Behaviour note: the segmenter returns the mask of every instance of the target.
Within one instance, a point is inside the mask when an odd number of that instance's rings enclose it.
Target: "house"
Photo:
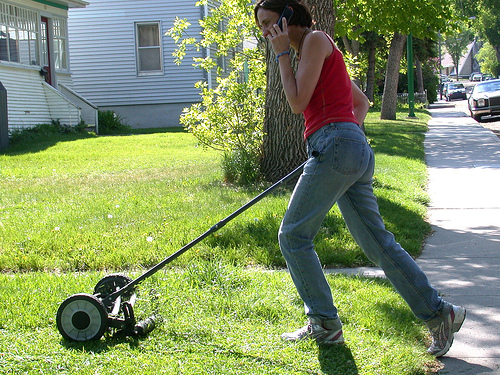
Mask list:
[[[8,129],[10,132],[43,123],[49,123],[53,120],[58,120],[63,124],[75,126],[83,119],[87,125],[97,125],[97,107],[92,103],[75,91],[71,75],[68,54],[68,36],[67,31],[68,9],[85,7],[88,3],[82,0],[0,0],[0,82],[7,92]]]
[[[458,71],[459,77],[465,78],[470,76],[474,72],[479,72],[480,68],[479,64],[476,58],[476,56],[479,51],[481,45],[478,41],[473,41],[467,46],[466,53],[460,58],[459,63]],[[456,76],[456,71],[454,63],[452,58],[446,51],[441,62],[441,68],[442,66],[441,74]]]
[[[69,27],[70,51],[72,71],[76,90],[93,102],[102,110],[111,110],[118,114],[130,127],[143,128],[179,126],[179,117],[183,109],[200,100],[199,90],[194,87],[195,82],[204,80],[212,83],[214,77],[206,71],[192,67],[192,57],[202,58],[211,53],[209,49],[188,51],[183,63],[177,66],[173,53],[177,48],[172,38],[164,34],[173,26],[176,16],[191,23],[188,32],[190,37],[200,38],[201,27],[198,22],[209,12],[209,5],[196,6],[197,0],[181,0],[173,2],[161,0],[90,0],[89,6],[70,10]]]

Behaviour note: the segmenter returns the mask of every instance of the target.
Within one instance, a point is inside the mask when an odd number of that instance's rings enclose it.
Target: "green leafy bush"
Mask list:
[[[32,127],[19,130],[14,130],[10,135],[10,140],[11,144],[17,144],[19,143],[33,141],[33,140],[52,136],[58,134],[74,134],[79,133],[83,134],[86,133],[86,124],[82,121],[75,126],[65,124],[61,124],[60,120],[58,119],[56,120],[52,120],[50,124],[38,124]]]
[[[259,162],[262,144],[266,80],[265,75],[265,60],[262,49],[256,47],[244,48],[242,43],[259,33],[252,15],[252,3],[235,0],[224,0],[205,17],[200,23],[203,39],[198,41],[187,34],[190,23],[177,17],[174,26],[166,33],[172,37],[177,45],[177,50],[173,53],[179,65],[192,45],[197,50],[213,45],[217,48],[212,55],[202,58],[196,58],[193,65],[217,76],[216,82],[197,82],[194,86],[200,90],[201,101],[184,110],[180,122],[205,146],[223,152],[223,168],[225,180],[232,183],[245,184],[259,180]]]
[[[252,69],[248,81],[241,82],[241,69],[235,69],[225,78],[217,78],[218,86],[213,89],[208,87],[205,82],[198,82],[197,87],[201,89],[202,102],[194,104],[183,111],[180,121],[203,145],[224,152],[223,168],[226,181],[233,183],[246,184],[256,181],[258,177],[258,169],[263,132],[262,130],[264,115],[264,94],[260,88],[266,82],[260,82],[264,76],[258,77],[260,70],[255,62],[250,63],[256,69]],[[242,61],[239,67],[243,67],[244,63]]]
[[[124,120],[121,116],[110,110],[101,111],[101,109],[98,113],[99,134],[116,134],[131,133],[132,129],[130,126],[124,123]]]
[[[222,161],[222,167],[225,181],[239,185],[247,185],[259,180],[259,156],[257,153],[241,149],[224,153]]]

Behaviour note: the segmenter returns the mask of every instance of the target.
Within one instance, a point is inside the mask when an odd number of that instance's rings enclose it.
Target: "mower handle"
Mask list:
[[[133,280],[123,287],[110,294],[102,300],[103,304],[107,307],[113,305],[114,301],[120,296],[137,285],[145,279],[149,277],[161,269],[167,264],[171,262],[181,255],[189,249],[197,244],[211,234],[217,231],[227,224],[230,221],[264,198],[277,188],[300,173],[307,162],[307,160],[291,172],[241,207],[225,218],[221,220],[204,233],[181,248],[137,278]],[[313,157],[317,157],[319,153],[313,151]]]

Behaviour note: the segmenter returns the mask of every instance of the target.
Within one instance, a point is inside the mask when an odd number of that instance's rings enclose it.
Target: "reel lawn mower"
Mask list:
[[[57,327],[64,339],[74,341],[87,341],[100,339],[106,331],[115,330],[115,334],[119,333],[128,336],[142,336],[155,329],[156,317],[152,316],[137,323],[135,316],[133,306],[136,300],[136,288],[138,284],[158,271],[211,234],[219,230],[229,222],[268,195],[278,187],[298,175],[302,170],[306,162],[304,163],[243,206],[213,226],[209,230],[190,242],[134,280],[122,274],[113,274],[105,276],[96,284],[93,294],[80,293],[72,295],[62,302],[58,309],[56,319]]]

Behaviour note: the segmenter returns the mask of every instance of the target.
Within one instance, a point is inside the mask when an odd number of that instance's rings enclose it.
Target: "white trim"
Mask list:
[[[161,20],[139,21],[134,22],[135,49],[136,65],[136,72],[137,76],[141,76],[164,75],[163,45],[162,32],[162,24]],[[151,49],[158,48],[159,50],[159,60],[160,70],[142,71],[139,69],[140,65],[139,42],[139,33],[138,31],[139,27],[144,25],[156,25],[158,29],[158,41],[159,45],[151,48]],[[145,49],[147,48],[141,47]]]
[[[98,107],[94,104],[67,86],[68,85],[63,84],[59,84],[59,86],[63,88],[82,101],[90,106],[95,109],[98,109]]]
[[[207,78],[208,88],[211,89],[212,89],[212,69],[209,69],[207,73]],[[204,16],[205,18],[208,17],[209,13],[208,2],[204,5]],[[209,45],[206,49],[206,57],[209,58],[211,57],[211,52],[210,47]]]

